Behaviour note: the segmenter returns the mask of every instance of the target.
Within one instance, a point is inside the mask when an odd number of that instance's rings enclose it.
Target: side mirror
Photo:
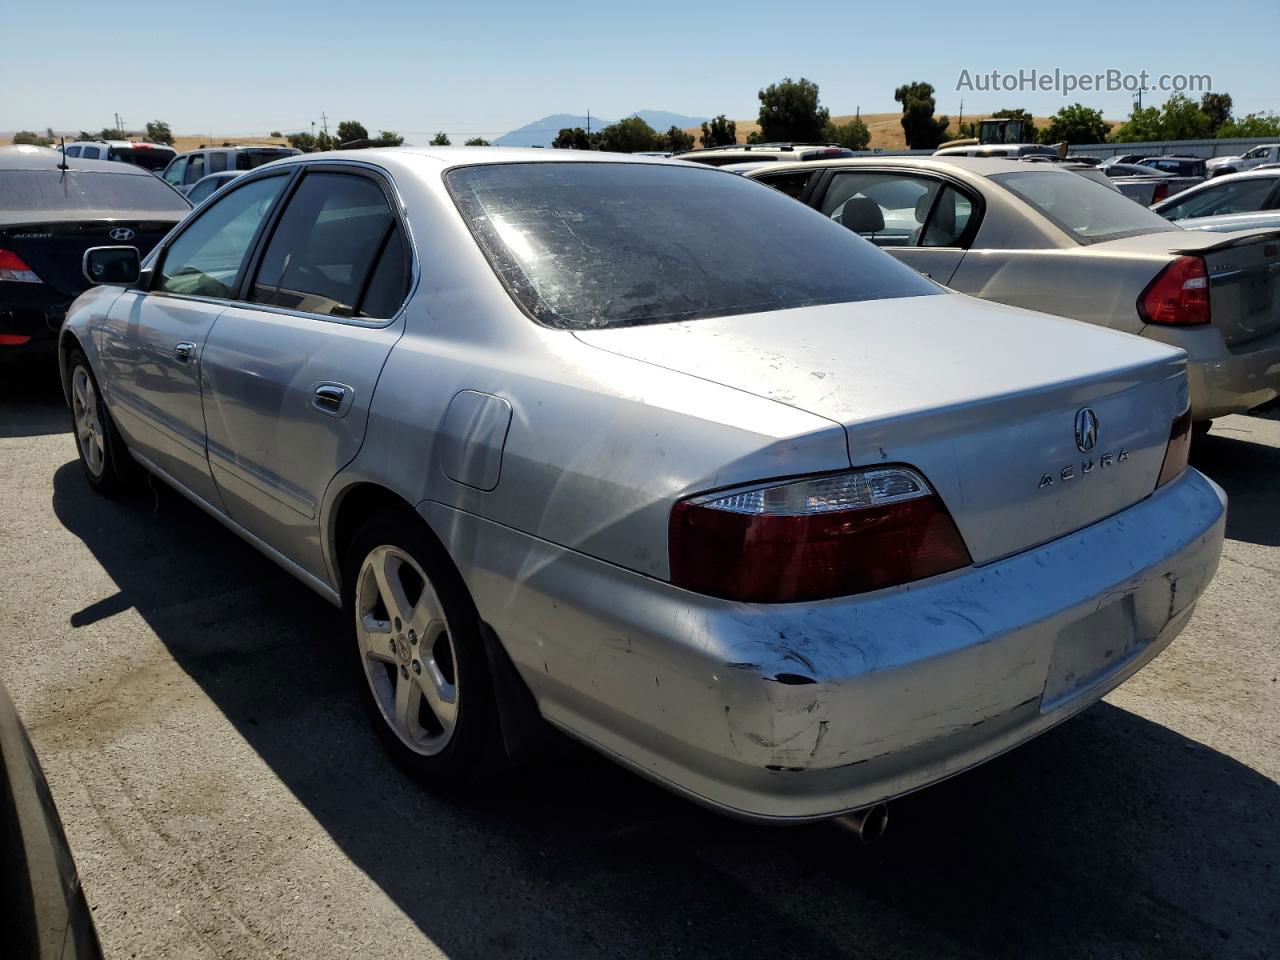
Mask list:
[[[141,275],[140,255],[138,249],[131,246],[106,246],[89,248],[83,256],[82,267],[84,275],[91,284],[118,284],[127,285],[136,283]]]

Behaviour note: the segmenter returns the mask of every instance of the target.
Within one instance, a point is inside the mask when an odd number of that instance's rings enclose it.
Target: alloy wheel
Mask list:
[[[86,465],[94,477],[101,477],[105,464],[105,450],[103,429],[93,380],[84,366],[76,366],[72,378],[72,398],[74,419],[78,444]]]

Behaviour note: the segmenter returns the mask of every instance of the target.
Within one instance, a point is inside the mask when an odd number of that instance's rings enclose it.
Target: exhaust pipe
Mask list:
[[[869,844],[883,837],[887,829],[888,821],[888,809],[884,802],[837,817],[831,822],[853,834],[862,844]]]

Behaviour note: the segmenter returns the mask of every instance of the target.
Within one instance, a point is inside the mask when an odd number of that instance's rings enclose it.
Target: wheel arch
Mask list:
[[[70,404],[70,386],[69,382],[68,357],[72,350],[79,349],[89,360],[89,354],[79,336],[70,327],[64,327],[59,336],[57,356],[60,381],[65,402]]]

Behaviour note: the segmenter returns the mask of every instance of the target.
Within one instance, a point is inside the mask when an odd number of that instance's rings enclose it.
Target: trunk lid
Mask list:
[[[1088,250],[1121,254],[1188,255],[1203,257],[1210,279],[1210,315],[1213,326],[1219,330],[1228,345],[1242,344],[1280,330],[1280,230],[1270,229],[1226,233],[1186,230],[1159,232],[1093,244]]]
[[[1173,419],[1187,403],[1183,353],[1138,337],[952,293],[627,328],[575,332],[586,344],[776,400],[838,422],[845,427],[852,465],[902,462],[920,469],[946,502],[977,564],[987,562],[1077,530],[1146,498],[1155,487]],[[1085,452],[1077,447],[1076,418],[1085,407],[1093,411],[1097,425],[1095,443]]]
[[[125,245],[137,247],[143,257],[168,233],[178,220],[173,220],[127,219],[60,220],[11,225],[0,228],[0,249],[8,249],[20,256],[45,284],[71,299],[90,286],[82,271],[83,254],[87,249],[97,246]],[[111,233],[124,230],[131,231],[133,236],[123,239],[112,238]]]

